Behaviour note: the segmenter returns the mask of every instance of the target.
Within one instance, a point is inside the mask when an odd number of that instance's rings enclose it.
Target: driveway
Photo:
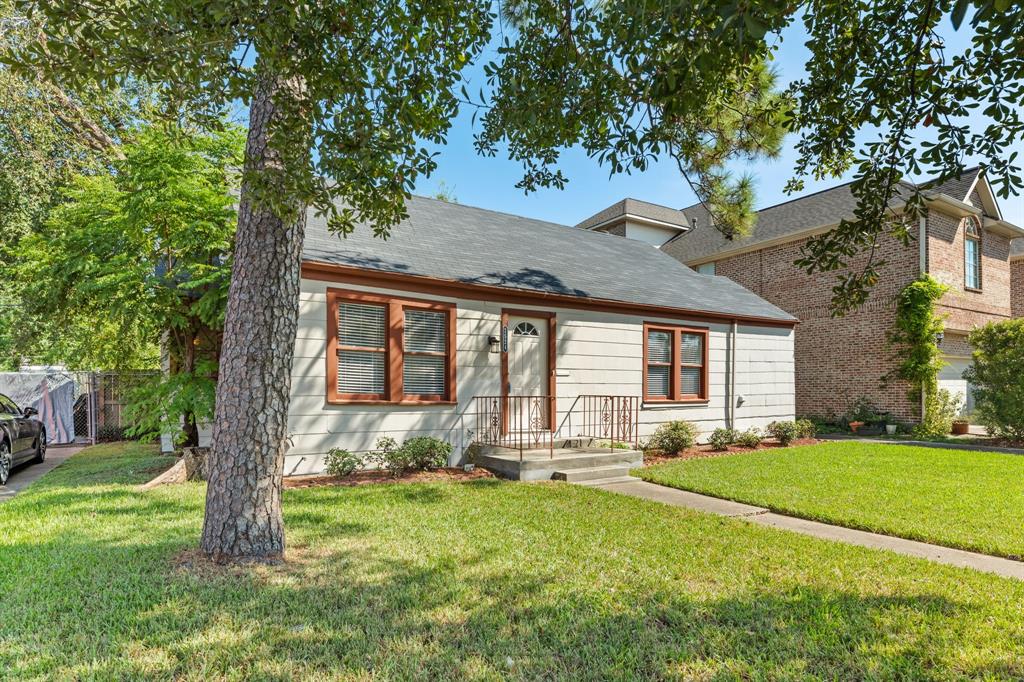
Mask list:
[[[0,504],[12,498],[20,491],[35,481],[43,475],[61,464],[69,457],[81,450],[82,446],[51,446],[47,449],[45,461],[41,464],[28,464],[20,465],[12,471],[6,486],[0,486]]]

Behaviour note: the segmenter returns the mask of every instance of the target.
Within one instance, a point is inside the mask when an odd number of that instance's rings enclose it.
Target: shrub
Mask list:
[[[760,445],[762,438],[759,428],[753,427],[745,431],[738,433],[736,437],[736,443],[742,446],[750,448],[756,448]]]
[[[421,470],[427,470],[447,467],[449,455],[452,451],[452,446],[445,441],[431,436],[419,436],[404,442],[401,449],[405,452],[414,469]]]
[[[865,396],[862,396],[853,402],[847,412],[846,416],[847,422],[862,422],[866,424],[871,424],[880,420],[881,416],[870,399]]]
[[[988,324],[975,330],[970,336],[970,342],[974,349],[972,366],[964,373],[964,377],[973,387],[975,417],[994,436],[1015,441],[1024,441],[1024,336],[1024,319],[1016,319],[1008,321]]]
[[[682,420],[663,423],[656,431],[648,443],[648,447],[662,452],[667,455],[675,455],[694,446],[699,430],[695,424]]]
[[[334,448],[329,451],[325,457],[325,469],[329,475],[337,477],[345,477],[349,476],[364,466],[362,458],[345,449],[338,448]]]
[[[793,421],[774,421],[768,425],[766,430],[769,435],[779,441],[780,445],[787,446],[798,437],[798,429],[797,422]]]
[[[736,441],[738,433],[733,429],[725,428],[716,428],[709,437],[709,442],[715,450],[726,451],[728,446]]]
[[[920,424],[916,426],[913,433],[917,438],[935,438],[950,435],[953,421],[958,417],[962,404],[961,396],[952,394],[946,389],[933,389],[933,393],[927,396],[924,418]]]
[[[374,457],[379,466],[387,469],[396,477],[413,470],[426,470],[445,467],[452,449],[451,444],[437,438],[426,436],[420,436],[407,440],[400,447],[393,438],[385,437],[378,439],[377,444],[378,451]]]
[[[808,438],[814,438],[817,433],[817,426],[814,421],[807,419],[797,419],[796,424],[797,438],[801,439]]]

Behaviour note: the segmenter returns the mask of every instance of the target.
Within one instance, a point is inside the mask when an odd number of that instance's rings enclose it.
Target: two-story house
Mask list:
[[[920,419],[921,403],[910,399],[906,383],[883,380],[897,364],[887,339],[895,320],[895,299],[901,290],[925,271],[950,287],[937,308],[947,319],[941,346],[947,364],[940,377],[941,386],[963,394],[968,411],[971,406],[970,390],[961,375],[972,359],[967,336],[975,326],[1024,314],[1024,230],[1004,220],[991,187],[978,168],[966,171],[960,179],[926,188],[927,214],[912,227],[914,239],[908,246],[888,236],[882,239],[875,257],[884,261],[880,279],[864,307],[838,319],[830,315],[830,300],[837,273],[808,274],[794,264],[807,240],[834,228],[843,219],[853,219],[856,202],[848,183],[760,210],[752,236],[729,241],[715,229],[706,210],[700,204],[675,211],[631,200],[620,202],[577,226],[644,240],[701,273],[730,278],[799,319],[795,340],[796,410],[801,415],[829,417],[843,415],[854,401],[865,396],[879,409],[893,413],[900,420],[911,422]],[[849,267],[862,267],[864,259],[857,259]]]

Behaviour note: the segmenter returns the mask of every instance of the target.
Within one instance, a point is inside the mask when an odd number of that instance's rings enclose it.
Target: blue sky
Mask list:
[[[563,153],[561,167],[570,181],[564,190],[541,190],[527,195],[514,187],[522,174],[520,165],[501,157],[487,158],[476,155],[473,149],[472,112],[465,107],[449,133],[447,145],[440,150],[439,167],[431,177],[419,183],[416,194],[433,194],[443,181],[460,203],[573,225],[625,196],[674,207],[682,207],[694,203],[695,197],[671,162],[662,161],[641,174],[608,176],[608,171],[577,148]],[[793,137],[786,139],[781,156],[775,160],[735,166],[737,172],[747,171],[753,175],[756,185],[758,208],[789,200],[783,189],[792,172],[796,156]],[[786,34],[777,55],[776,67],[782,86],[802,77],[807,56],[802,25],[795,25]],[[1024,197],[1018,196],[999,200],[1005,219],[1024,226]],[[948,26],[947,47],[959,52],[970,38],[963,29],[957,34]],[[805,180],[805,193],[829,187],[852,178],[848,177],[817,182],[809,178]],[[478,68],[468,74],[468,91],[473,92],[486,85]],[[972,122],[972,127],[984,127],[984,121],[980,117]],[[859,141],[870,140],[870,133],[864,132]],[[1016,148],[1024,158],[1023,141]]]

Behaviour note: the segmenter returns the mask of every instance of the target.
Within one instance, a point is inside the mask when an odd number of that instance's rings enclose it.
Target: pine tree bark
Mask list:
[[[262,192],[270,192],[278,206],[291,207],[283,219],[254,196],[254,188],[245,180],[242,187],[232,275],[223,334],[205,514],[201,549],[218,564],[236,561],[276,561],[283,557],[285,542],[281,497],[291,379],[290,375],[297,325],[301,251],[305,227],[305,208],[296,201],[280,201],[289,194],[280,172],[283,157],[268,144],[275,125],[283,115],[280,105],[284,98],[296,96],[296,85],[268,78],[258,87],[250,104],[250,123],[245,153],[246,177],[260,176]]]

